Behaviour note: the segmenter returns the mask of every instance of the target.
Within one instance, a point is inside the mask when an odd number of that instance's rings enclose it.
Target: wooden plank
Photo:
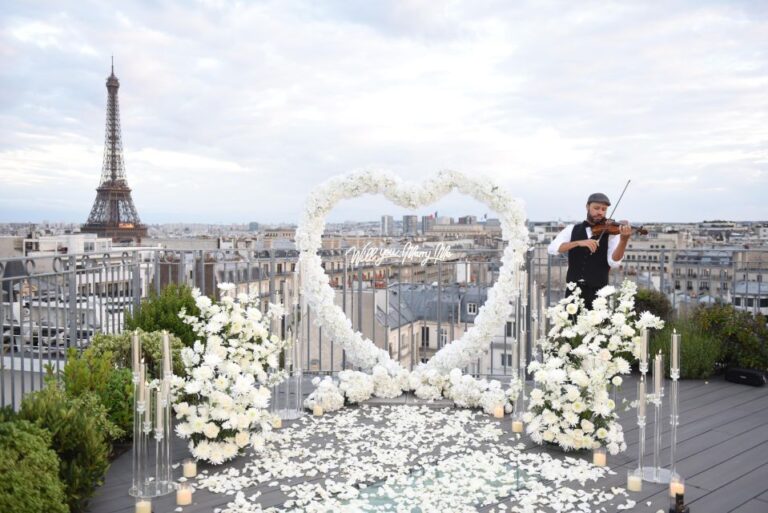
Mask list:
[[[729,513],[764,513],[768,512],[768,503],[760,500],[754,499],[749,501],[730,511]]]
[[[691,501],[691,509],[698,512],[700,507],[705,507],[716,511],[727,512],[743,504],[756,497],[765,490],[768,483],[768,463],[767,463],[742,475],[731,475],[732,480],[727,484],[711,492],[700,498],[697,498]]]

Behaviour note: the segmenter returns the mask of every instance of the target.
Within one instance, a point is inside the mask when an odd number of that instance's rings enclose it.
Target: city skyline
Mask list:
[[[707,219],[758,221],[768,219],[763,197],[768,189],[768,97],[768,55],[757,50],[768,43],[768,8],[758,2],[675,2],[664,5],[547,4],[457,3],[439,10],[418,2],[357,6],[342,2],[319,4],[296,1],[245,5],[216,2],[154,4],[137,2],[115,9],[107,5],[59,2],[9,6],[0,17],[0,41],[6,65],[0,72],[0,222],[39,222],[45,219],[84,223],[94,199],[102,160],[109,55],[115,54],[115,72],[121,81],[120,100],[127,176],[141,220],[149,225],[181,222],[219,224],[299,222],[302,202],[312,187],[333,175],[359,169],[387,169],[418,181],[444,168],[485,174],[524,200],[530,220],[581,219],[587,195],[600,190],[616,201],[627,179],[633,180],[615,218],[652,222],[695,222]],[[439,212],[449,216],[495,214],[484,206],[455,193],[419,211],[393,208],[381,197],[366,197],[340,204],[328,222]]]

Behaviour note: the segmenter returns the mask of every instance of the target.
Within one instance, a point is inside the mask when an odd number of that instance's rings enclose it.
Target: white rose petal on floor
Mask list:
[[[257,453],[246,456],[252,458],[242,469],[230,469],[199,478],[196,485],[212,492],[233,495],[233,500],[220,513],[304,511],[471,511],[492,505],[509,512],[533,512],[543,505],[558,511],[581,511],[580,505],[589,505],[595,511],[611,502],[613,508],[629,504],[624,489],[600,487],[600,479],[614,472],[607,468],[593,466],[588,456],[555,458],[545,453],[527,450],[516,435],[502,429],[500,422],[479,411],[406,405],[361,406],[319,417],[306,416],[274,434],[274,442]],[[280,489],[289,499],[281,505],[263,508],[254,489],[262,482]]]

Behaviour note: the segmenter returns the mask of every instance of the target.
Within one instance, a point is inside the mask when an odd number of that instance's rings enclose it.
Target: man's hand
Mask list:
[[[582,247],[587,247],[590,251],[592,253],[596,252],[598,248],[598,243],[596,240],[590,239],[586,239],[578,241],[578,245]]]
[[[628,220],[621,220],[620,223],[622,225],[620,228],[620,235],[621,239],[625,241],[629,239],[632,233],[632,228]]]

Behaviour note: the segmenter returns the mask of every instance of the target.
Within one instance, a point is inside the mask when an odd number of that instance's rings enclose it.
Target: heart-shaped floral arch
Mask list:
[[[399,363],[390,358],[389,353],[353,329],[352,323],[343,310],[334,303],[335,292],[330,285],[319,254],[326,216],[339,201],[358,197],[365,194],[382,194],[398,206],[414,209],[431,204],[455,189],[485,204],[499,215],[502,229],[502,239],[508,242],[503,252],[499,278],[489,291],[486,302],[479,310],[473,326],[458,339],[446,345],[435,354],[426,365],[444,374],[455,368],[464,369],[486,352],[494,335],[501,330],[512,311],[511,299],[520,292],[514,276],[521,268],[528,245],[528,234],[524,211],[519,202],[506,191],[486,178],[476,177],[453,171],[443,171],[419,184],[405,182],[387,172],[364,171],[331,178],[315,189],[308,197],[301,223],[296,232],[296,243],[300,252],[299,263],[302,293],[315,315],[315,322],[346,351],[349,362],[368,372],[376,365],[383,365],[393,376],[402,369]]]

